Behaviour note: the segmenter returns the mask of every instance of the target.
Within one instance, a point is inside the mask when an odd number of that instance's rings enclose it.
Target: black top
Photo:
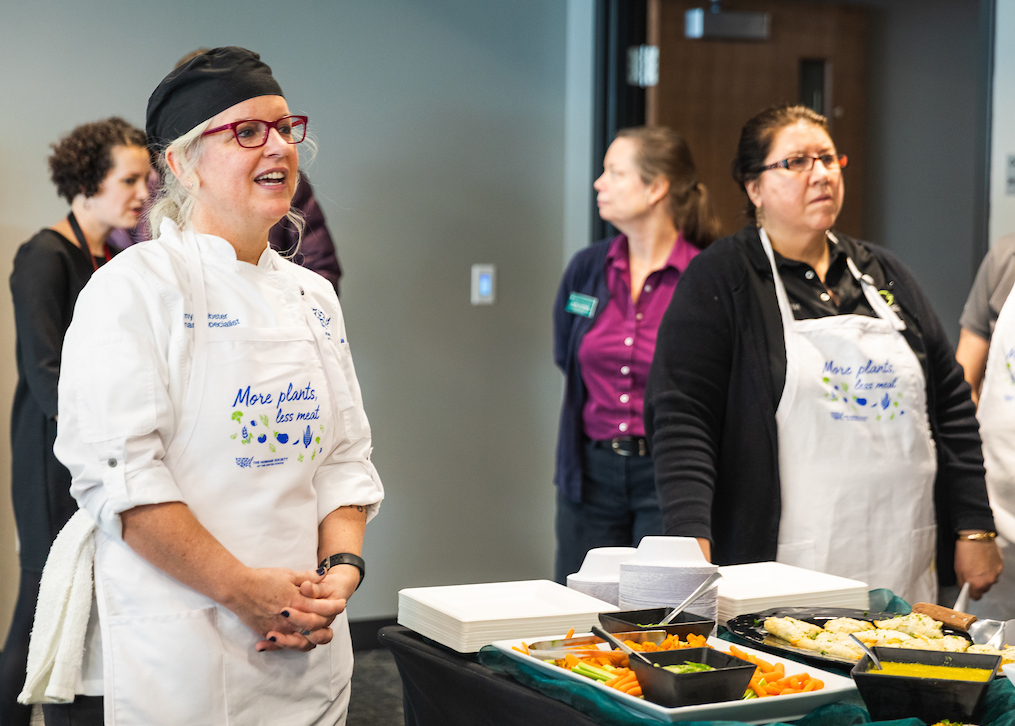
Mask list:
[[[735,235],[718,241],[695,258],[686,270],[660,326],[645,398],[646,432],[651,443],[666,534],[709,538],[713,545],[713,560],[720,565],[775,560],[781,511],[776,413],[785,378],[785,348],[782,323],[770,266],[756,229],[748,226]],[[900,314],[910,329],[906,341],[925,350],[922,359],[927,385],[928,418],[939,458],[934,493],[939,535],[937,566],[941,584],[954,583],[953,559],[955,536],[958,529],[993,529],[993,520],[987,500],[980,439],[969,388],[933,309],[910,273],[894,256],[880,248],[839,235],[840,241],[862,273],[870,274],[884,297]]]
[[[849,240],[845,239],[841,244],[827,240],[829,251],[829,266],[823,283],[811,266],[804,262],[788,259],[773,251],[777,267],[787,292],[794,318],[798,320],[819,318],[839,314],[853,314],[875,317],[876,315],[863,293],[860,285],[849,271],[847,265],[847,255],[855,253]]]
[[[69,473],[52,452],[56,436],[57,392],[62,346],[78,295],[93,272],[86,255],[70,241],[53,230],[44,229],[20,247],[15,257],[10,282],[13,298],[17,341],[16,356],[18,379],[11,413],[12,471],[12,492],[15,516],[21,545],[20,557],[22,569],[38,572],[42,571],[52,541],[78,507],[69,490],[71,478]]]

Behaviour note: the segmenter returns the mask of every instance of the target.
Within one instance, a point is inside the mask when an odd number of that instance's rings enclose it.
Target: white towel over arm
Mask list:
[[[20,703],[68,703],[73,701],[81,673],[86,632],[93,598],[93,574],[95,521],[86,510],[80,509],[61,530],[52,546],[43,572],[30,643],[25,686],[18,699]]]

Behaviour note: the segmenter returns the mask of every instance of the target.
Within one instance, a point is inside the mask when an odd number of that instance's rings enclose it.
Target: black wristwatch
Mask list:
[[[324,569],[326,572],[336,565],[350,565],[355,567],[359,570],[360,574],[356,589],[357,589],[364,579],[365,573],[365,562],[362,557],[351,553],[338,553],[326,558],[320,563],[319,567]]]

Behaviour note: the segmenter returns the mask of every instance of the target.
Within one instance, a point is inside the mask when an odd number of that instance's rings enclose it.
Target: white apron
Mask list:
[[[1006,563],[1015,551],[1015,465],[1015,364],[1015,295],[1010,293],[999,313],[991,338],[977,414],[982,439],[987,488],[1002,555]],[[999,580],[978,603],[970,603],[968,612],[989,618],[1009,619],[1015,617],[1015,573],[1007,566]]]
[[[193,232],[183,231],[182,242],[190,277],[192,318],[186,324],[194,329],[193,365],[176,432],[164,460],[191,511],[213,536],[249,567],[317,568],[317,500],[310,480],[335,443],[358,426],[348,386],[342,375],[329,377],[321,360],[339,355],[338,347],[325,339],[296,282],[281,269],[263,273],[281,275],[292,327],[268,328],[232,327],[224,316],[209,317],[201,258]],[[253,647],[260,638],[229,611],[149,565],[121,541],[101,534],[97,539],[96,592],[102,639],[106,725],[212,726],[266,724],[329,724],[343,723],[353,662],[345,614],[334,622],[335,640],[306,653],[287,650],[259,653]],[[330,370],[341,370],[334,360]]]
[[[986,471],[987,488],[998,532],[1009,542],[1015,542],[1015,305],[1012,301],[1015,295],[1010,294],[999,313],[989,346],[986,368],[977,413],[980,427]]]
[[[921,365],[901,333],[905,325],[876,290],[871,277],[861,274],[851,259],[846,262],[878,317],[843,315],[796,321],[766,233],[761,229],[761,239],[772,268],[785,334],[786,356],[786,382],[777,411],[781,508],[777,561],[864,581],[872,588],[888,588],[908,601],[936,602],[935,552],[936,532],[933,492],[937,463],[926,408],[925,379]]]

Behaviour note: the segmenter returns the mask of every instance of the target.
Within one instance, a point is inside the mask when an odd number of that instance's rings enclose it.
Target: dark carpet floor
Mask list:
[[[404,726],[402,692],[402,686],[392,654],[385,647],[373,650],[357,651],[355,655],[351,697],[346,726]]]

